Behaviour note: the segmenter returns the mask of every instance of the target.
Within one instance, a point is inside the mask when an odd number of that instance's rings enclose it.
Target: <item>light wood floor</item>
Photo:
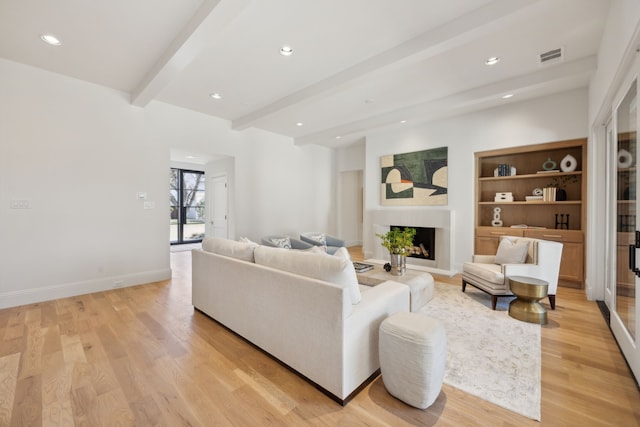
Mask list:
[[[174,278],[168,281],[0,310],[0,426],[74,426],[159,425],[166,426],[257,425],[394,426],[422,425],[427,426],[535,426],[540,424],[445,385],[435,405],[424,411],[411,408],[387,394],[379,377],[345,407],[341,407],[292,372],[200,313],[194,311],[190,303],[190,252],[171,254]],[[595,303],[586,301],[581,291],[561,288],[558,293],[557,309],[549,314],[550,324],[542,328],[542,424],[546,426],[640,426],[640,394]],[[437,278],[460,287],[460,279]]]

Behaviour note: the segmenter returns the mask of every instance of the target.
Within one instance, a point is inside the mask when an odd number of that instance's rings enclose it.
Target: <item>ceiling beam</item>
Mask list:
[[[473,111],[504,105],[505,100],[501,99],[502,94],[515,93],[518,100],[529,99],[548,94],[544,89],[557,85],[562,82],[572,81],[583,82],[583,86],[588,85],[588,77],[594,73],[597,67],[597,57],[593,55],[572,61],[545,67],[536,72],[518,76],[487,85],[474,88],[434,100],[428,101],[352,122],[295,138],[293,142],[297,145],[319,144],[330,146],[340,146],[340,140],[336,140],[336,136],[340,135],[342,140],[350,140],[354,137],[362,137],[369,133],[386,128],[400,126],[400,120],[407,120],[413,124],[464,114]]]
[[[253,111],[232,121],[232,128],[236,130],[242,130],[255,125],[261,119],[277,113],[294,105],[306,102],[318,97],[329,94],[359,78],[372,73],[386,71],[393,67],[397,67],[424,60],[461,45],[471,40],[482,33],[495,29],[496,22],[507,17],[541,0],[497,0],[455,19],[437,28],[425,32],[405,42],[324,79],[286,96],[266,106]]]
[[[208,44],[213,40],[241,13],[252,0],[204,0],[200,7],[162,55],[158,61],[149,71],[131,94],[131,104],[140,107],[144,107],[160,93],[165,86],[199,55]]]

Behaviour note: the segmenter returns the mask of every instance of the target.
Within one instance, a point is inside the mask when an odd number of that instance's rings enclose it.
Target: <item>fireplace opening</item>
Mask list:
[[[409,252],[408,257],[431,260],[435,260],[435,228],[431,227],[408,227],[391,225],[390,228],[403,230],[406,228],[413,228],[417,230],[413,240],[413,245]]]

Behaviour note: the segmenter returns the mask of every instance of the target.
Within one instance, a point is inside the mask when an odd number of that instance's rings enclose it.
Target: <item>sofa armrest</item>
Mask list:
[[[362,301],[358,304],[353,306],[353,311],[345,320],[343,343],[344,349],[343,353],[344,361],[343,366],[344,372],[343,387],[348,390],[352,390],[358,387],[373,372],[379,369],[379,353],[378,346],[380,325],[384,319],[397,312],[410,312],[410,289],[406,285],[390,281],[386,281],[362,293]]]
[[[476,263],[491,264],[495,264],[495,255],[473,255],[473,262]]]
[[[327,247],[328,246],[341,247],[345,247],[345,241],[341,239],[331,236],[325,235],[325,239]]]
[[[539,275],[539,269],[540,267],[536,264],[528,264],[502,264],[502,271],[505,277],[505,278],[513,276],[538,277]]]

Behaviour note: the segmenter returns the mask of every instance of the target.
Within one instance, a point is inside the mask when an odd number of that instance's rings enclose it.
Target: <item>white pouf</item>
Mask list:
[[[391,315],[382,322],[379,331],[379,354],[382,379],[386,389],[392,395],[410,405],[421,409],[425,409],[434,403],[440,392],[443,382],[446,360],[446,332],[442,322],[422,314],[402,312]]]

